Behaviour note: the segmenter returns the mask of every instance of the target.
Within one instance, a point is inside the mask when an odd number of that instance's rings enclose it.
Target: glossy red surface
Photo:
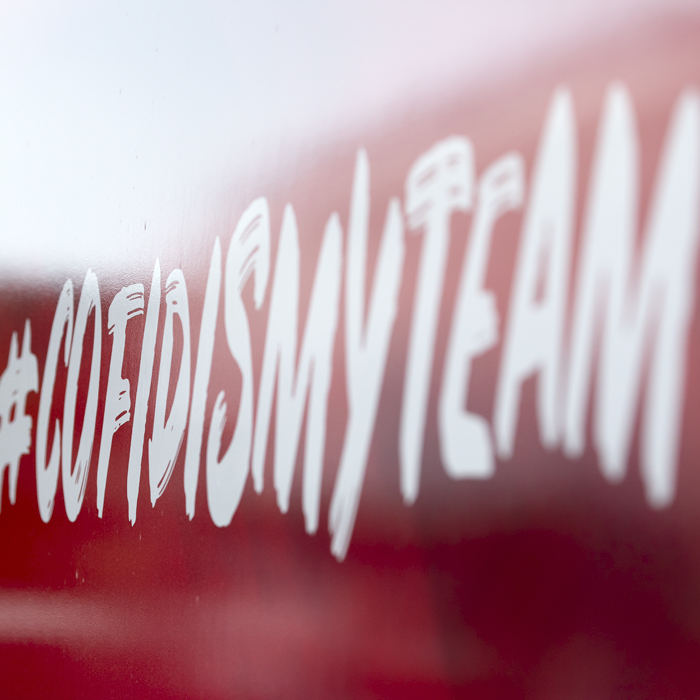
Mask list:
[[[330,553],[328,511],[348,415],[345,373],[343,301],[334,349],[318,534],[306,535],[301,507],[302,436],[288,514],[279,512],[272,483],[273,438],[267,450],[265,491],[256,494],[250,477],[230,527],[217,528],[208,514],[204,467],[200,470],[195,517],[187,518],[183,485],[184,447],[163,496],[151,508],[147,472],[142,472],[136,523],[129,523],[126,497],[130,423],[114,435],[103,518],[96,508],[96,471],[103,407],[101,399],[85,501],[75,523],[66,519],[60,478],[53,517],[44,524],[37,508],[34,452],[22,458],[14,506],[3,489],[0,519],[0,694],[4,697],[204,697],[663,698],[694,697],[700,690],[700,485],[696,423],[700,415],[700,305],[695,304],[690,327],[677,494],[671,507],[655,511],[646,504],[639,468],[640,427],[636,426],[626,478],[613,486],[602,477],[590,438],[584,456],[575,460],[541,446],[535,410],[535,381],[524,385],[513,459],[498,460],[492,480],[450,480],[441,466],[436,414],[440,380],[471,214],[454,214],[429,398],[419,499],[404,506],[399,485],[398,439],[401,398],[421,239],[406,232],[406,255],[398,309],[359,509],[347,557],[339,563]],[[149,288],[156,255],[164,275],[181,267],[188,286],[194,360],[208,267],[216,235],[225,250],[241,211],[258,195],[269,198],[274,262],[284,206],[292,201],[297,215],[301,249],[300,324],[303,329],[324,227],[331,212],[337,211],[346,232],[357,149],[366,148],[372,172],[368,279],[372,279],[388,200],[403,195],[406,175],[416,159],[436,142],[454,134],[468,136],[474,147],[477,173],[509,150],[523,153],[527,190],[549,102],[558,85],[569,86],[575,111],[578,146],[574,258],[577,254],[594,144],[606,91],[613,80],[625,83],[633,100],[640,139],[641,211],[644,219],[673,105],[683,90],[700,85],[700,16],[691,9],[641,13],[606,29],[604,9],[576,41],[553,44],[530,61],[506,56],[480,84],[450,76],[431,93],[423,84],[402,87],[393,108],[328,136],[284,141],[258,164],[218,175],[205,197],[211,216],[199,229],[186,222],[178,229],[125,235],[123,256],[117,254],[119,233],[96,231],[70,258],[38,244],[31,267],[19,257],[5,259],[0,280],[0,366],[5,362],[11,335],[31,319],[33,349],[42,376],[55,306],[64,280],[71,277],[77,292],[89,266],[99,278],[103,323],[100,398],[106,393],[111,343],[106,320],[110,301],[123,285],[139,282]],[[494,291],[501,320],[506,320],[523,211],[506,214],[497,224],[485,285]],[[220,387],[234,397],[241,391],[241,376],[227,349],[220,306],[206,416],[210,415]],[[475,361],[468,408],[491,419],[501,343]],[[256,390],[259,383],[270,299],[255,311],[251,285],[243,293],[250,320]],[[124,371],[135,389],[144,316],[129,323]],[[89,352],[81,363],[76,424],[81,426],[89,376]],[[51,421],[62,416],[67,371],[59,365]],[[35,430],[40,395],[31,393],[26,406]],[[358,66],[355,78],[368,81],[372,67]],[[545,37],[558,33],[541,21]],[[223,438],[232,436],[233,415]],[[157,350],[151,402],[157,381]],[[91,347],[91,322],[84,348]],[[154,424],[149,411],[146,438]]]

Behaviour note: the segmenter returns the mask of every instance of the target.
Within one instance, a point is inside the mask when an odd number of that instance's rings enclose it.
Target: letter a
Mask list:
[[[519,411],[521,386],[528,377],[538,373],[537,414],[541,440],[546,447],[553,448],[558,442],[560,417],[559,394],[563,332],[569,277],[570,254],[574,207],[576,160],[575,125],[571,95],[565,90],[558,90],[552,99],[536,159],[529,203],[525,218],[512,291],[500,373],[497,386],[494,416],[494,426],[499,454],[505,459],[512,456]]]

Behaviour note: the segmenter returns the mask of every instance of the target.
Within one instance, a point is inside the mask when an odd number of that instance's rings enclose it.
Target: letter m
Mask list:
[[[296,370],[299,305],[300,255],[296,219],[292,208],[289,204],[285,209],[279,243],[269,314],[255,426],[252,469],[256,491],[261,492],[274,389],[277,383],[274,458],[274,480],[278,504],[282,512],[287,512],[304,411],[309,396],[305,448],[302,502],[307,533],[316,532],[318,525],[328,400],[332,371],[332,356],[338,318],[341,274],[342,236],[339,219],[334,213],[326,227],[310,301],[300,356]]]
[[[580,455],[584,449],[595,341],[600,340],[593,420],[593,438],[603,474],[612,482],[624,478],[637,412],[643,376],[647,378],[641,428],[641,472],[648,502],[653,507],[667,507],[674,499],[685,381],[686,343],[694,303],[700,184],[700,98],[690,91],[680,96],[672,116],[654,183],[639,263],[634,264],[637,245],[639,173],[638,141],[630,97],[621,85],[610,88],[604,109],[591,174],[588,203],[579,258],[564,415],[565,451],[572,456]]]

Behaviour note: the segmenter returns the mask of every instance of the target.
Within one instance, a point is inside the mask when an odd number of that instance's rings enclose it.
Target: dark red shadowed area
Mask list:
[[[136,522],[129,524],[126,491],[131,422],[114,434],[103,518],[96,508],[96,474],[111,345],[105,326],[110,302],[122,286],[140,281],[149,292],[154,259],[144,259],[138,269],[121,269],[119,261],[95,261],[102,301],[101,399],[85,500],[75,524],[66,518],[60,475],[52,519],[43,524],[37,507],[34,451],[21,461],[16,504],[11,505],[4,484],[0,520],[0,696],[18,698],[442,698],[573,700],[580,698],[690,698],[700,693],[700,476],[696,425],[700,416],[700,305],[696,304],[689,338],[687,382],[676,502],[658,512],[648,508],[639,472],[638,424],[625,480],[614,486],[602,477],[590,435],[585,454],[575,461],[540,446],[534,380],[524,385],[513,460],[500,461],[490,481],[452,481],[441,467],[436,419],[440,379],[471,214],[454,216],[429,402],[420,493],[415,506],[404,506],[399,489],[398,430],[406,354],[421,241],[408,233],[400,300],[359,513],[347,558],[340,563],[331,556],[326,518],[347,422],[343,299],[334,352],[319,532],[307,536],[301,510],[302,432],[289,513],[279,513],[272,479],[275,420],[271,423],[263,494],[255,494],[251,478],[230,527],[215,528],[207,510],[205,460],[201,459],[195,517],[186,517],[183,484],[185,442],[164,495],[151,507],[147,460],[163,332],[164,301],[161,310]],[[159,254],[163,280],[179,266],[187,282],[191,321],[193,376],[207,271],[215,234],[221,237],[224,259],[237,217],[256,195],[269,197],[274,261],[284,205],[293,202],[299,223],[301,252],[300,337],[303,331],[324,225],[336,210],[346,230],[356,150],[365,147],[371,164],[372,192],[367,284],[370,289],[388,200],[402,193],[411,164],[439,139],[462,133],[473,141],[478,173],[510,150],[522,152],[527,167],[526,191],[549,100],[558,85],[570,87],[576,109],[578,149],[575,267],[597,125],[606,90],[612,80],[623,80],[634,100],[641,151],[641,215],[644,220],[672,107],[684,88],[700,85],[700,24],[670,22],[631,28],[628,36],[596,44],[595,52],[574,52],[523,74],[519,69],[483,93],[462,95],[457,88],[438,104],[417,106],[374,128],[298,154],[285,171],[264,174],[257,183],[232,183],[222,208],[233,224],[193,242],[172,237]],[[33,348],[42,378],[54,309],[63,281],[74,280],[76,309],[86,269],[78,262],[70,269],[52,269],[37,285],[13,273],[0,280],[0,367],[13,333],[31,319]],[[522,221],[522,211],[505,215],[496,227],[486,285],[495,292],[503,335]],[[242,379],[227,347],[220,304],[204,436],[218,391],[226,391],[229,414],[223,444],[231,440]],[[468,407],[491,420],[502,344],[475,361]],[[255,311],[250,283],[243,293],[250,320],[256,390],[259,383],[270,299]],[[144,318],[129,321],[123,374],[130,380],[133,413]],[[83,422],[94,326],[91,316],[84,346],[73,449],[75,455]],[[62,421],[67,368],[60,361],[48,437],[52,445],[55,419]],[[177,323],[169,405],[185,339]],[[26,408],[36,424],[40,396],[31,393]]]

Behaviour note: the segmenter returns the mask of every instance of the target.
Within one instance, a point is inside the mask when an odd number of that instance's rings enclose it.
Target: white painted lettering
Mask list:
[[[101,308],[97,276],[88,269],[83,285],[77,311],[69,363],[64,403],[62,445],[62,486],[67,517],[72,523],[76,520],[83,503],[92,452],[97,415],[101,354],[102,325],[101,320]],[[85,333],[89,316],[94,312],[94,330],[88,389],[80,438],[75,463],[72,459],[73,437],[79,377]]]
[[[284,212],[273,283],[256,417],[253,453],[253,474],[256,491],[261,492],[274,388],[277,382],[277,394],[274,457],[274,480],[278,504],[282,512],[288,511],[292,479],[307,396],[309,400],[305,446],[302,504],[307,532],[314,533],[318,526],[321,483],[326,431],[328,395],[332,372],[332,355],[339,311],[342,252],[342,233],[337,215],[332,215],[326,226],[313,287],[297,372],[294,368],[297,351],[300,258],[297,225],[293,208],[288,204]]]
[[[126,340],[126,328],[128,320],[144,313],[144,289],[142,284],[133,284],[121,289],[114,298],[108,311],[108,332],[113,338],[112,349],[105,402],[97,475],[97,500],[98,516],[102,517],[106,484],[113,437],[117,430],[131,419],[130,382],[122,376],[122,371]]]
[[[534,167],[530,198],[524,222],[512,290],[494,413],[494,427],[499,454],[505,459],[512,456],[518,419],[522,383],[533,374],[538,374],[536,413],[542,442],[548,448],[555,447],[559,438],[560,413],[559,396],[563,334],[569,276],[570,254],[575,198],[576,153],[575,124],[572,100],[568,91],[560,89],[555,94],[551,102]]]
[[[603,329],[595,395],[594,440],[604,475],[611,481],[620,481],[625,474],[641,386],[645,349],[655,330],[642,427],[642,475],[649,503],[656,508],[668,505],[674,498],[685,378],[686,344],[695,293],[694,275],[697,254],[700,183],[700,100],[694,92],[681,96],[671,121],[651,203],[643,252],[638,271],[634,267],[639,189],[639,148],[631,100],[623,86],[611,87],[605,105],[592,171],[576,291],[565,417],[565,450],[571,456],[581,455],[585,444],[585,429],[596,328]]]
[[[207,494],[209,510],[214,523],[220,527],[230,524],[241,498],[249,470],[253,430],[253,373],[250,331],[247,314],[241,295],[250,275],[254,274],[254,299],[256,308],[260,308],[265,296],[270,266],[270,227],[268,203],[263,197],[252,203],[241,216],[229,246],[226,263],[225,288],[225,328],[229,349],[241,372],[242,387],[235,430],[230,444],[220,462],[218,458],[226,417],[227,407],[223,390],[218,394],[212,414],[207,446]]]
[[[155,349],[161,297],[161,276],[159,260],[156,258],[146,315],[139,369],[139,374],[130,447],[127,480],[127,494],[129,518],[131,525],[135,524],[145,435],[146,422],[155,354]]]
[[[64,353],[64,365],[68,367],[73,330],[73,282],[69,279],[65,283],[60,294],[53,320],[42,382],[37,423],[36,468],[37,499],[41,518],[45,522],[49,522],[53,512],[60,463],[61,441],[61,431],[60,422],[56,420],[51,452],[48,465],[46,461],[49,422],[61,340],[65,330]]]
[[[30,454],[32,419],[26,412],[26,400],[29,393],[38,391],[38,362],[31,350],[31,327],[28,318],[25,323],[21,354],[18,350],[18,337],[16,331],[12,334],[7,367],[0,378],[0,508],[2,500],[1,496],[5,470],[8,469],[8,494],[11,505],[16,502],[17,484],[21,456]]]
[[[177,269],[171,272],[166,281],[166,314],[156,394],[153,431],[152,437],[149,441],[149,482],[152,507],[165,490],[173,470],[182,442],[187,422],[190,393],[191,367],[191,343],[187,289],[182,271]],[[182,329],[183,345],[177,381],[172,405],[166,423],[166,407],[174,346],[174,322],[177,315]]]
[[[520,154],[508,154],[491,165],[481,177],[478,192],[478,202],[469,240],[467,245],[445,361],[438,411],[438,422],[442,462],[448,475],[455,479],[470,478],[490,478],[494,472],[494,459],[489,426],[484,418],[466,410],[472,360],[497,345],[499,320],[494,294],[483,288],[490,253],[491,239],[497,219],[508,211],[521,207],[524,194],[524,165]]]
[[[399,444],[402,495],[406,504],[412,504],[418,496],[425,426],[433,362],[434,348],[449,244],[450,220],[453,211],[465,211],[471,208],[474,173],[472,144],[465,138],[453,137],[437,144],[414,163],[407,177],[405,206],[410,228],[415,231],[423,229],[424,233],[408,350],[403,396]]]
[[[376,417],[392,331],[396,315],[405,251],[403,225],[399,200],[393,198],[389,204],[366,322],[364,320],[367,243],[369,223],[370,191],[369,161],[365,152],[359,151],[357,158],[350,215],[345,285],[345,334],[346,376],[349,410],[348,421],[338,473],[330,507],[329,529],[333,537],[330,550],[342,561],[347,551],[355,521]]]
[[[197,486],[198,482],[206,405],[212,363],[222,275],[221,245],[218,236],[214,244],[205,294],[200,332],[187,438],[184,477],[184,486],[186,501],[186,513],[191,520],[194,516]]]

